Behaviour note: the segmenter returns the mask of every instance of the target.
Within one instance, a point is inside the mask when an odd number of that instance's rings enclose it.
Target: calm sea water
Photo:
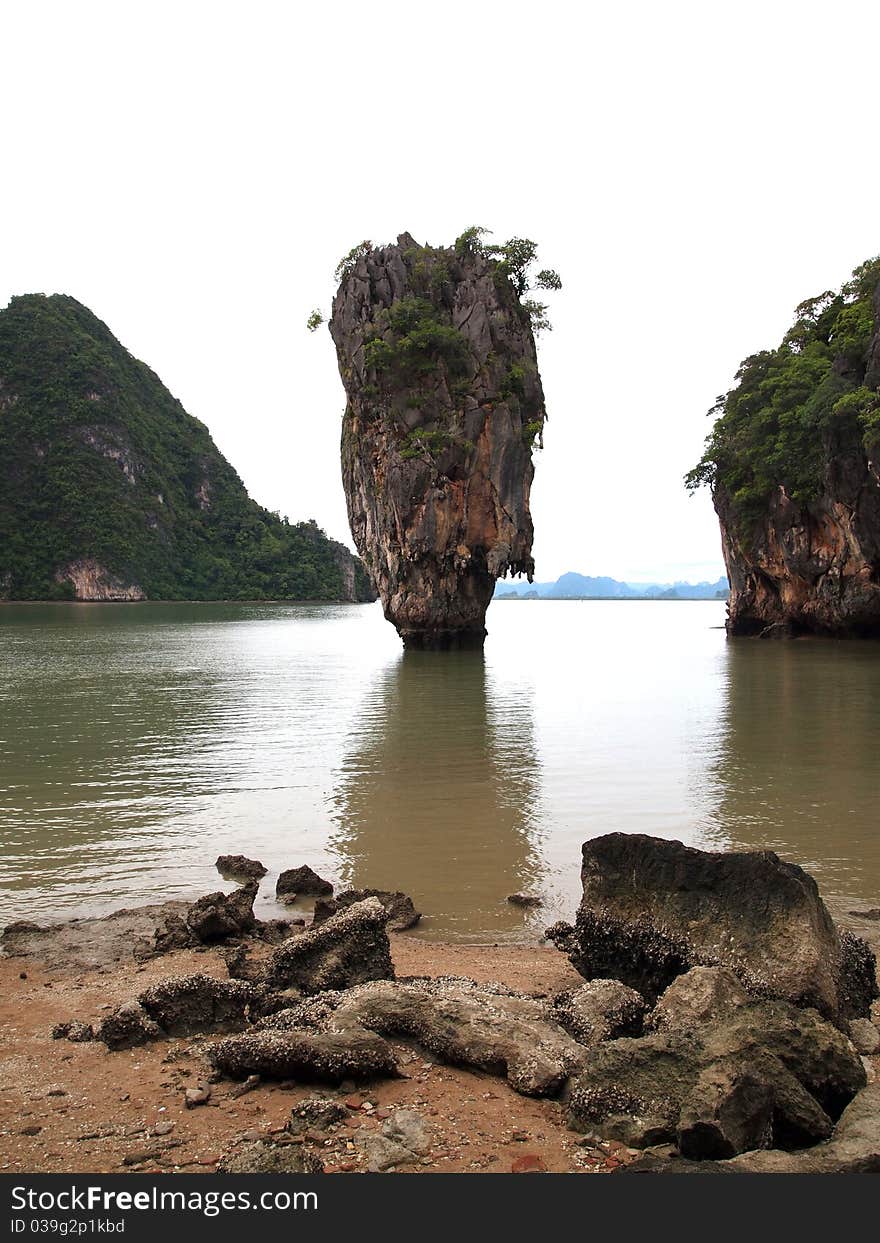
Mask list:
[[[880,743],[880,646],[856,643],[726,641],[719,602],[594,602],[494,603],[485,653],[404,653],[377,606],[193,605],[16,605],[0,607],[0,922],[94,914],[172,896],[190,897],[221,886],[212,862],[219,853],[247,853],[270,867],[256,909],[274,915],[274,877],[280,869],[307,862],[338,884],[404,889],[425,914],[421,935],[480,941],[522,937],[573,911],[578,899],[580,843],[612,830],[651,833],[710,848],[771,848],[811,869],[828,895],[861,904],[880,904],[880,827],[877,814]],[[525,913],[506,902],[507,894],[524,889],[544,895],[544,909]]]

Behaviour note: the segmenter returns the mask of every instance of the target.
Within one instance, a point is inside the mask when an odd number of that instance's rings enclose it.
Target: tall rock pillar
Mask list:
[[[426,247],[404,233],[394,245],[373,249],[363,246],[349,260],[334,300],[330,328],[347,397],[342,436],[342,471],[352,535],[381,598],[386,618],[395,625],[406,646],[434,648],[481,646],[485,636],[485,615],[496,579],[509,573],[531,575],[533,530],[528,501],[533,474],[532,448],[546,417],[530,316],[504,266],[477,246]]]

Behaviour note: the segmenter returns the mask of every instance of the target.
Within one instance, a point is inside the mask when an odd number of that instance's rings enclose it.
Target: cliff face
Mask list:
[[[800,305],[797,320],[777,351],[765,351],[745,361],[738,374],[739,385],[718,402],[722,413],[709,439],[703,460],[689,478],[690,485],[709,481],[721,527],[722,546],[730,584],[728,632],[734,635],[818,634],[880,637],[880,261],[874,260],[860,267],[839,294],[827,293]]]
[[[715,490],[714,501],[721,525],[722,547],[730,584],[728,631],[732,635],[820,633],[843,636],[880,636],[880,483],[856,436],[855,443],[830,445],[823,496],[805,505],[791,500],[781,484],[769,501],[766,515],[745,540],[739,535],[729,496],[721,485]]]
[[[529,511],[533,440],[541,434],[545,411],[530,319],[506,276],[480,250],[424,248],[404,233],[395,245],[361,252],[344,275],[334,301],[330,327],[347,396],[342,435],[342,472],[352,534],[380,596],[387,619],[395,625],[407,647],[475,646],[483,643],[485,613],[498,576],[532,572],[532,523]]]
[[[290,524],[251,501],[238,475],[216,448],[206,427],[182,408],[152,371],[129,354],[100,320],[71,297],[32,295],[14,298],[0,314],[0,599],[138,600],[143,599],[315,599],[354,600],[375,598],[361,562],[311,523]]]

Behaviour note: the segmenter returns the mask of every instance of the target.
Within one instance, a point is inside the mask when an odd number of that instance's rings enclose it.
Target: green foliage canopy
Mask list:
[[[365,343],[364,358],[366,364],[380,375],[391,373],[400,379],[426,374],[434,370],[439,359],[443,359],[451,375],[460,372],[466,357],[466,345],[462,335],[435,304],[427,299],[413,296],[398,299],[378,317],[374,332]]]
[[[829,440],[849,428],[857,429],[869,454],[880,450],[880,393],[875,385],[866,383],[871,342],[877,329],[873,302],[880,278],[880,257],[859,266],[839,292],[827,291],[798,305],[794,323],[776,349],[762,351],[744,360],[736,374],[736,386],[718,398],[708,415],[717,417],[700,461],[684,478],[689,491],[704,485],[723,487],[741,524],[746,527],[762,516],[771,493],[781,484],[794,500],[805,503],[816,499],[821,490]]]
[[[535,334],[551,329],[547,304],[526,297],[532,288],[557,291],[563,287],[559,273],[552,269],[542,269],[532,277],[532,269],[537,260],[537,243],[530,239],[514,237],[501,244],[488,244],[482,240],[489,231],[479,226],[470,226],[455,240],[454,249],[459,258],[468,253],[482,253],[491,261],[497,281],[508,281],[527,316]]]

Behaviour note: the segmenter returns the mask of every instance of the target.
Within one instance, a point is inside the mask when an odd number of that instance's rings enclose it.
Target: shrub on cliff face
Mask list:
[[[364,240],[351,249],[340,261],[336,266],[334,274],[338,281],[350,274],[354,269],[359,259],[369,253],[373,243],[368,240]]]
[[[395,302],[378,316],[374,334],[366,342],[364,351],[365,363],[380,376],[389,375],[398,382],[432,372],[441,361],[450,375],[460,374],[466,359],[466,344],[461,332],[452,326],[450,314],[442,305],[437,306],[426,298],[406,297]]]
[[[360,394],[374,405],[373,416],[399,423],[400,455],[403,460],[422,459],[429,467],[444,450],[456,446],[467,451],[475,447],[462,433],[462,402],[470,390],[467,340],[453,322],[453,297],[461,265],[477,254],[489,264],[496,289],[505,303],[534,334],[550,327],[547,305],[526,296],[533,289],[560,290],[561,277],[551,268],[532,273],[537,261],[537,244],[530,239],[514,238],[497,245],[485,241],[488,230],[473,225],[460,234],[451,247],[412,244],[403,252],[409,290],[380,310],[364,334],[363,359],[369,377]],[[498,385],[496,400],[523,406],[523,440],[530,448],[541,447],[544,415],[530,409],[526,390],[532,386],[534,370],[523,364],[512,364]],[[344,283],[355,271],[359,261],[370,253],[371,243],[365,241],[352,248],[336,267],[335,276]],[[409,387],[407,420],[389,404],[388,396]],[[306,325],[312,331],[325,321],[317,309],[310,315]]]
[[[718,416],[701,459],[684,481],[690,491],[704,484],[723,487],[740,525],[747,526],[764,514],[769,497],[780,484],[795,502],[812,502],[820,495],[831,441],[840,442],[848,431],[857,433],[869,455],[880,453],[880,377],[871,373],[871,351],[877,328],[876,298],[880,277],[880,257],[859,266],[837,294],[829,290],[798,305],[795,322],[776,349],[763,351],[745,359],[736,375],[737,385],[718,399],[708,414]]]
[[[473,225],[458,236],[454,244],[455,254],[460,257],[466,254],[481,253],[493,264],[496,286],[503,290],[507,285],[514,291],[518,304],[535,334],[552,328],[548,315],[548,305],[526,297],[532,288],[557,291],[562,287],[561,279],[555,270],[543,269],[533,276],[532,269],[537,260],[537,243],[530,239],[514,237],[501,244],[487,244],[482,238],[490,231]]]

